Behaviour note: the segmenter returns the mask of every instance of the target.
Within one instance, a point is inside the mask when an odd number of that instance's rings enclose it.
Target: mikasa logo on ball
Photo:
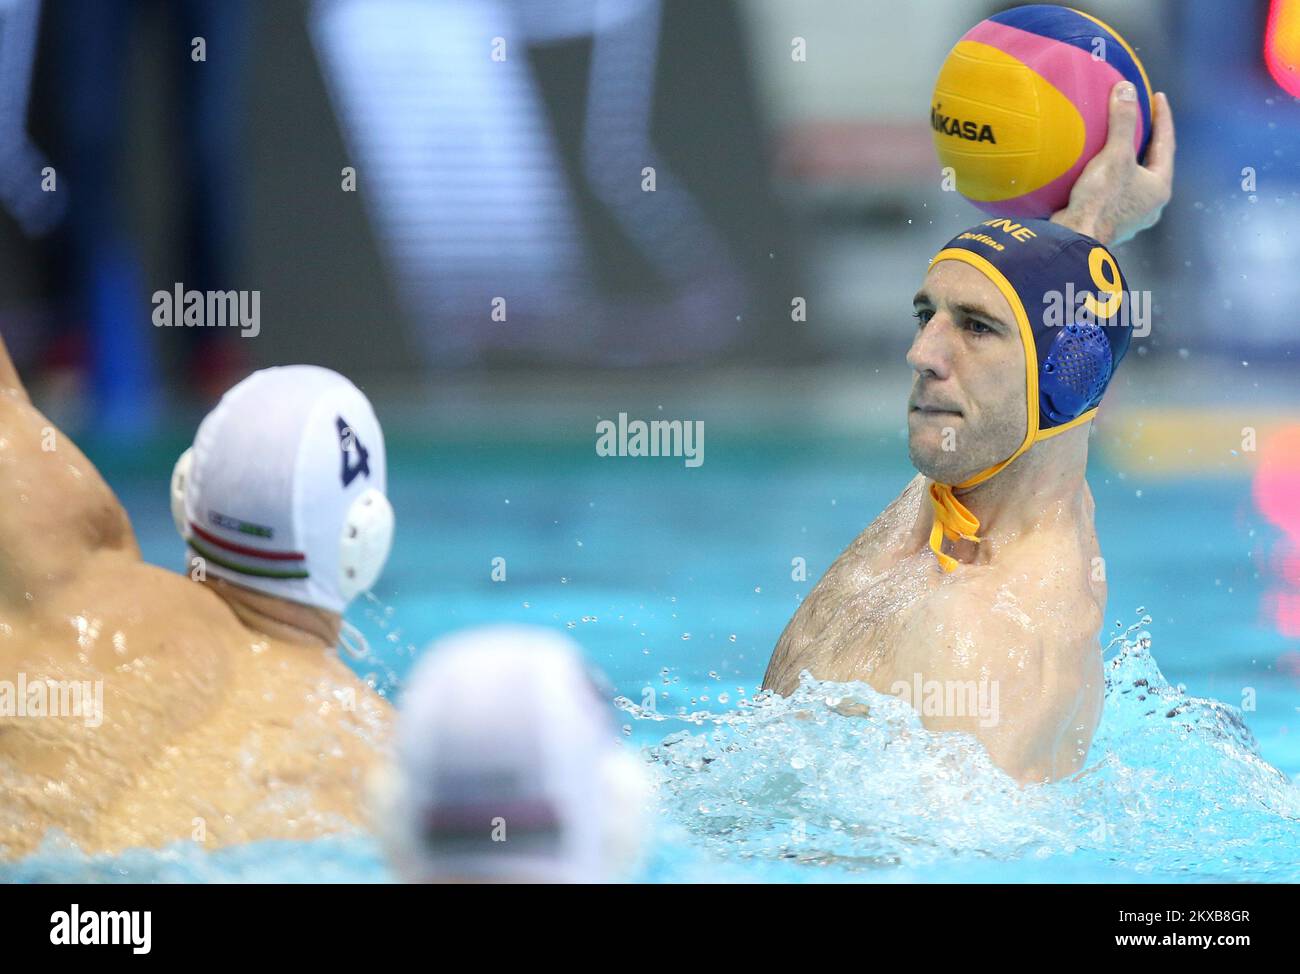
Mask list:
[[[931,125],[935,131],[967,140],[996,144],[992,126],[969,120],[963,120],[941,114],[942,103],[936,103],[931,110]]]

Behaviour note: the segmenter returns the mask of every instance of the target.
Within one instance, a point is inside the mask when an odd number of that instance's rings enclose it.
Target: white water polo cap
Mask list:
[[[636,862],[644,835],[647,786],[639,762],[620,744],[609,706],[590,676],[577,645],[564,634],[535,626],[491,625],[452,634],[436,643],[418,663],[399,703],[395,766],[379,799],[378,827],[399,872],[409,881],[477,880],[481,881],[604,882],[623,878]]]
[[[172,476],[171,505],[176,527],[187,544],[189,565],[201,557],[206,572],[255,591],[341,614],[352,599],[378,581],[391,547],[395,519],[386,495],[386,460],[382,429],[366,396],[346,378],[328,369],[308,364],[259,370],[232,387],[199,426],[193,446],[179,458]]]

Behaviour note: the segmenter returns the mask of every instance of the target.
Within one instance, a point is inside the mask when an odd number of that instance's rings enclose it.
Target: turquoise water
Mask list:
[[[525,621],[568,629],[626,699],[614,712],[627,746],[640,749],[657,784],[655,836],[639,878],[652,880],[823,881],[1005,881],[1300,880],[1300,683],[1283,656],[1297,647],[1273,629],[1263,606],[1270,579],[1261,571],[1278,533],[1255,511],[1244,476],[1172,482],[1124,477],[1096,463],[1090,473],[1110,587],[1108,689],[1103,721],[1082,774],[1075,781],[1020,789],[992,767],[973,740],[926,733],[909,707],[860,685],[806,684],[791,701],[754,700],[772,645],[793,611],[830,562],[912,476],[901,440],[718,439],[698,470],[676,459],[597,459],[589,442],[394,444],[389,477],[400,530],[392,561],[372,600],[351,613],[372,646],[372,661],[356,668],[395,697],[419,647],[455,628],[490,621]],[[383,881],[389,877],[373,840],[360,834],[312,843],[260,843],[207,855],[190,847],[89,860],[51,838],[39,854],[0,870],[0,878],[162,881],[323,880]],[[124,463],[105,472],[134,516],[146,558],[170,566],[181,556],[166,509],[166,463]],[[829,708],[845,697],[872,703],[871,719],[841,717]],[[794,557],[807,560],[807,582],[790,580]],[[495,557],[506,559],[506,581],[490,580]],[[654,690],[655,712],[640,711],[648,687]]]

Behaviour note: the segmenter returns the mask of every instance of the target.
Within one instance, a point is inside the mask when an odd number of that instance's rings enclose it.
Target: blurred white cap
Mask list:
[[[639,764],[620,744],[605,700],[599,695],[576,644],[564,634],[532,626],[498,625],[462,631],[437,642],[417,666],[401,701],[396,747],[397,767],[386,779],[380,827],[401,874],[413,881],[466,880],[600,882],[620,879],[636,858],[643,830],[644,780]]]

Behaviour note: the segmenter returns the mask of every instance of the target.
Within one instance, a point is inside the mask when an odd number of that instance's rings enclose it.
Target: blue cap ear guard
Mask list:
[[[1094,323],[1074,323],[1059,329],[1041,365],[1039,380],[1040,410],[1053,426],[1070,422],[1098,404],[1113,372],[1111,348],[1102,327]]]

